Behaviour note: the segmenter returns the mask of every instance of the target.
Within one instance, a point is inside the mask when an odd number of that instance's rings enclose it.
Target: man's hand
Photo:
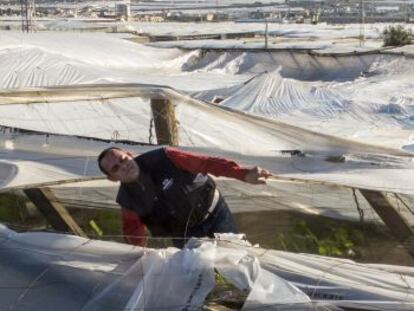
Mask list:
[[[257,166],[250,169],[245,176],[244,181],[248,183],[255,184],[266,184],[266,179],[271,175],[269,171],[268,171]]]

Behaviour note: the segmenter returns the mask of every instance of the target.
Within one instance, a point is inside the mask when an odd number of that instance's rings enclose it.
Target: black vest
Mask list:
[[[143,154],[135,158],[140,170],[139,177],[137,182],[125,184],[121,183],[116,200],[122,207],[135,211],[141,218],[153,236],[183,236],[185,231],[202,222],[213,200],[215,188],[215,184],[213,180],[210,176],[203,174],[193,174],[177,168],[166,155],[164,147]]]

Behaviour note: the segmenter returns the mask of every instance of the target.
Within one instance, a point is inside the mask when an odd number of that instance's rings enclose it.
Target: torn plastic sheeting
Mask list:
[[[79,310],[88,311],[97,310],[101,311],[110,310],[199,310],[206,296],[214,286],[213,261],[209,252],[202,250],[188,250],[180,251],[176,249],[158,250],[149,250],[144,253],[142,249],[118,243],[91,240],[67,235],[51,233],[17,233],[0,225],[0,242],[3,237],[0,252],[0,266],[3,276],[0,281],[0,309],[27,310],[55,310],[66,311]]]
[[[0,225],[0,267],[2,274],[0,281],[0,308],[18,310],[45,310],[58,309],[62,311],[82,310],[86,311],[164,309],[173,310],[199,310],[205,298],[214,286],[214,267],[227,279],[240,288],[250,292],[244,304],[243,310],[262,308],[266,310],[313,310],[322,303],[324,310],[340,310],[335,307],[346,306],[372,308],[383,310],[414,310],[412,269],[404,268],[407,273],[391,273],[375,267],[357,264],[350,260],[275,251],[252,247],[246,243],[202,242],[197,248],[181,250],[176,249],[146,250],[117,243],[92,240],[54,233],[17,233]],[[311,295],[312,303],[305,293]],[[335,292],[343,296],[336,297]]]
[[[169,259],[163,256],[164,252],[160,251],[150,256],[145,256],[140,260],[145,272],[144,279],[143,279],[126,306],[125,310],[144,310],[148,307],[158,310],[164,309],[171,310],[199,310],[208,294],[214,288],[214,277],[213,262],[210,255],[211,251],[203,252],[203,247],[199,250],[191,250],[185,249],[181,251],[175,250],[176,251]]]
[[[309,297],[292,283],[283,279],[272,273],[261,268],[248,297],[247,298],[243,307],[243,310],[253,309],[261,306],[270,305],[276,306],[285,305],[295,306],[295,305],[303,307],[312,303]],[[260,264],[256,257],[254,260]]]
[[[173,90],[165,88],[165,96],[169,98],[175,98],[176,108],[176,114],[180,123],[179,134],[182,146],[194,146],[206,148],[215,148],[223,151],[262,156],[267,155],[274,156],[276,150],[292,150],[297,149],[306,153],[332,155],[355,154],[383,154],[408,157],[412,155],[407,152],[390,148],[360,143],[319,133],[278,121],[256,117],[230,108],[216,106],[191,99]],[[148,128],[150,124],[150,117],[148,101],[138,97],[122,98],[113,98],[103,105],[101,101],[79,100],[72,102],[69,106],[66,102],[33,103],[29,105],[22,104],[2,105],[0,109],[5,116],[2,125],[8,127],[66,135],[77,135],[102,139],[124,139],[143,142],[148,140]],[[106,90],[123,88],[124,91],[133,90],[135,86],[114,84],[105,86]],[[115,120],[109,128],[107,123],[97,122],[96,113],[98,113],[107,120]],[[205,120],[203,128],[193,127],[201,120]],[[68,88],[68,92],[77,93],[80,89]],[[242,135],[244,139],[244,144],[240,145],[238,138]],[[55,89],[47,89],[48,94],[56,93]],[[82,93],[86,87],[95,88],[91,85],[82,87]],[[20,117],[27,114],[29,119]],[[137,101],[143,104],[137,106]],[[236,145],[238,150],[234,150]]]
[[[1,244],[0,253],[0,270],[2,274],[0,281],[0,309],[5,310],[25,311],[30,310],[36,311],[53,310],[67,311],[80,310],[82,306],[93,294],[99,287],[112,282],[114,274],[113,269],[115,263],[118,271],[125,265],[130,265],[132,261],[142,254],[138,250],[121,244],[89,240],[61,234],[43,233],[15,233],[0,225],[0,238],[4,238]],[[78,263],[77,267],[68,265],[62,265],[62,262],[73,264],[74,260]],[[94,264],[94,269],[90,269],[90,264]]]
[[[298,304],[305,305],[310,303],[309,297],[303,292],[287,281],[282,279],[276,275],[261,268],[259,260],[254,256],[249,255],[247,251],[241,249],[217,247],[215,261],[215,267],[219,273],[241,290],[250,292],[243,306],[243,310],[247,310],[259,306],[265,306],[285,304]],[[225,238],[226,235],[221,234],[220,236]]]
[[[164,309],[173,310],[199,310],[208,294],[214,287],[214,267],[224,276],[237,287],[242,290],[251,291],[242,309],[247,310],[251,307],[293,304],[305,305],[310,303],[310,299],[302,292],[292,285],[269,272],[262,270],[257,259],[248,255],[244,250],[230,249],[218,249],[215,243],[203,242],[198,248],[180,250],[170,249],[147,253],[126,273],[118,280],[107,288],[85,307],[82,311],[89,311],[102,310],[102,306],[108,306],[108,301],[113,305],[117,292],[122,292],[121,285],[140,278],[139,283],[129,299],[123,310],[142,310],[151,309],[160,310]],[[180,289],[178,294],[176,288]]]
[[[414,203],[411,173],[414,169],[410,159],[390,160],[387,166],[353,162],[339,164],[326,161],[322,158],[312,157],[255,157],[226,153],[222,151],[192,148],[187,150],[195,152],[201,152],[215,156],[230,158],[245,166],[259,165],[282,177],[310,181],[305,183],[293,182],[289,183],[268,178],[267,185],[252,187],[245,183],[225,178],[217,178],[217,184],[233,212],[254,212],[266,210],[286,209],[315,214],[319,213],[334,218],[347,218],[359,220],[358,206],[365,211],[364,220],[371,221],[380,221],[379,217],[362,196],[356,190],[356,199],[352,189],[339,187],[341,185],[364,188],[380,191],[410,194],[402,198],[410,208]],[[15,187],[37,187],[44,183],[50,187],[54,182],[58,185],[72,179],[88,178],[100,174],[95,157],[101,150],[111,145],[77,138],[67,138],[50,135],[50,146],[41,148],[43,135],[20,135],[16,141],[16,149],[1,151],[0,174],[4,171],[4,176],[9,175],[11,167],[15,169],[14,176],[0,184],[0,192]],[[115,208],[119,208],[114,199],[117,190],[115,184],[103,181],[97,184],[72,183],[71,188],[53,188],[53,192],[58,200],[65,204],[80,206],[88,208],[92,206]],[[157,147],[134,146],[117,144],[120,148],[127,148],[134,153],[141,153]],[[414,217],[409,212],[409,208],[401,208],[400,211],[409,223],[414,223]],[[27,147],[38,148],[43,152],[20,150]],[[338,184],[338,186],[319,184],[319,181]],[[394,196],[393,201],[398,200],[398,196]],[[28,146],[26,142],[34,144]],[[402,202],[396,201],[396,205]]]
[[[214,286],[214,276],[212,262],[204,253],[197,250],[185,250],[181,251],[171,248],[166,250],[150,251],[146,253],[125,273],[117,280],[102,291],[83,308],[81,311],[112,310],[118,306],[118,310],[199,310],[208,294]],[[136,284],[133,291],[126,296],[124,290],[125,284]],[[123,298],[127,298],[126,302]]]
[[[195,249],[184,249],[148,250],[144,252],[140,249],[117,243],[90,240],[78,237],[51,233],[17,233],[1,225],[0,235],[4,240],[0,249],[0,268],[5,273],[0,283],[0,307],[18,310],[42,310],[48,309],[93,311],[118,310],[145,310],[149,309],[160,310],[199,310],[208,294],[214,286],[214,267],[217,263],[230,276],[239,275],[238,285],[252,291],[248,301],[260,304],[275,303],[275,296],[280,301],[284,294],[280,291],[285,282],[275,282],[271,275],[261,275],[261,270],[257,260],[247,255],[244,250],[232,250],[221,252],[214,243],[205,242]]]
[[[414,293],[412,289],[414,284],[414,279],[410,274],[409,266],[404,269],[409,273],[392,273],[348,260],[305,254],[299,254],[256,248],[246,245],[226,245],[226,247],[232,247],[243,248],[251,255],[259,259],[264,269],[273,273],[294,284],[314,301],[326,301],[338,306],[356,306],[368,308],[380,308],[380,310],[414,310]]]

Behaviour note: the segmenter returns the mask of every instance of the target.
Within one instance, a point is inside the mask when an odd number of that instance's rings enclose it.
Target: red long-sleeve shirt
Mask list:
[[[205,155],[186,152],[176,149],[168,147],[164,149],[167,156],[177,168],[196,174],[201,173],[205,174],[209,173],[215,176],[222,176],[234,178],[243,181],[248,170],[248,169],[240,167],[236,162],[222,158],[216,157],[212,157]],[[131,244],[143,246],[146,242],[145,233],[145,226],[138,214],[125,208],[122,208],[122,213],[123,233],[127,242]]]

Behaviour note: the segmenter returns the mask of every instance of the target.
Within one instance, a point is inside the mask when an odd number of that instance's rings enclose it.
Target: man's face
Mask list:
[[[139,168],[133,157],[131,153],[124,150],[112,149],[101,159],[101,165],[108,174],[108,179],[115,181],[119,181],[123,183],[129,183],[137,180],[139,173]]]

